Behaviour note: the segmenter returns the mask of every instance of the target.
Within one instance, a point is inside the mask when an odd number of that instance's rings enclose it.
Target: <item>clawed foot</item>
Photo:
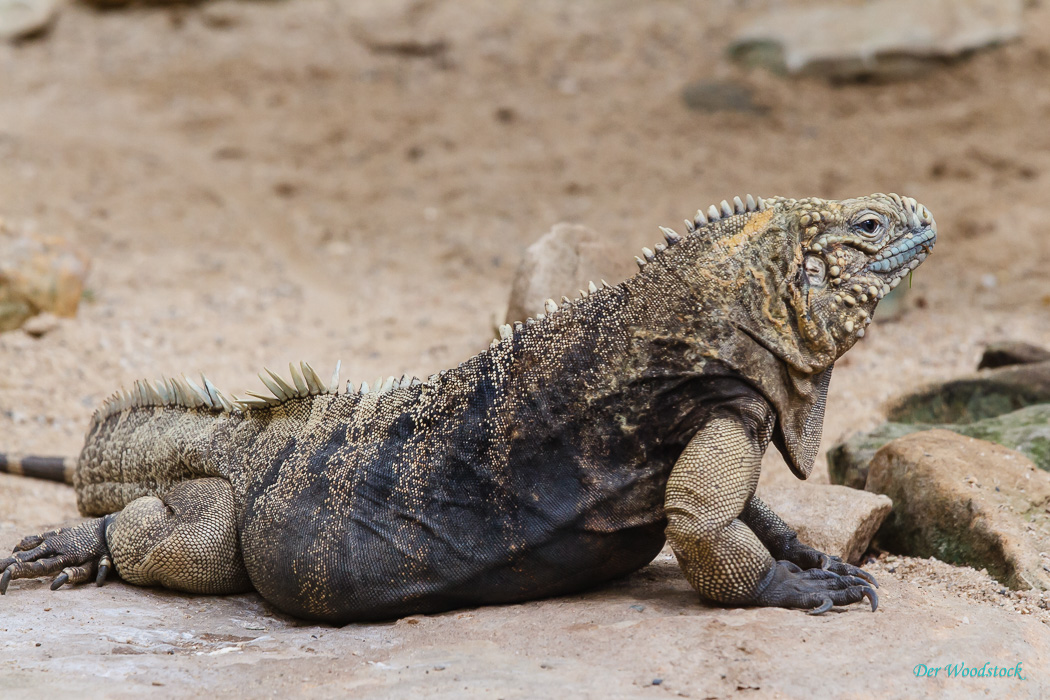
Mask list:
[[[780,552],[774,552],[774,557],[794,564],[803,570],[820,569],[844,576],[852,576],[862,578],[874,587],[878,589],[878,584],[872,575],[860,568],[844,562],[839,557],[831,556],[812,547],[801,543],[796,540],[794,545]]]
[[[809,614],[817,615],[825,613],[835,605],[846,605],[858,602],[866,598],[870,602],[873,613],[878,607],[878,597],[872,585],[877,585],[870,575],[858,568],[822,554],[827,560],[827,568],[812,568],[805,571],[790,561],[777,561],[757,597],[759,605],[793,608],[810,608]]]
[[[0,595],[5,594],[11,580],[57,574],[51,585],[53,591],[68,583],[79,584],[93,579],[100,587],[113,566],[105,537],[105,528],[112,516],[106,516],[69,528],[64,528],[25,538],[15,547],[11,556],[0,560]]]

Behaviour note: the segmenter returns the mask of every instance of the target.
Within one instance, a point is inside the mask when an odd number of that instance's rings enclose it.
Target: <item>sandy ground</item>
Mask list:
[[[972,370],[984,342],[1008,337],[1050,346],[1050,7],[1033,2],[1022,41],[898,84],[835,85],[742,71],[723,59],[728,36],[766,3],[634,3],[624,0],[411,2],[291,0],[100,13],[68,7],[50,37],[0,49],[0,215],[12,225],[70,237],[93,256],[89,303],[41,340],[17,331],[0,336],[0,433],[5,451],[75,454],[93,407],[117,387],[140,377],[204,369],[217,385],[237,393],[258,387],[257,369],[306,358],[319,368],[343,360],[344,378],[430,373],[463,360],[488,345],[523,248],[559,220],[585,223],[621,245],[626,259],[697,208],[736,194],[839,197],[893,190],[916,197],[936,214],[941,234],[935,255],[918,271],[905,315],[877,325],[835,369],[824,443],[877,424],[884,401],[911,386]],[[883,558],[870,567],[883,584],[878,614],[855,607],[817,618],[782,610],[716,609],[700,605],[666,553],[636,575],[585,595],[337,629],[301,624],[271,611],[258,597],[196,598],[122,585],[50,593],[45,581],[17,582],[0,602],[0,683],[6,698],[66,691],[87,697],[129,697],[151,689],[170,696],[237,695],[517,697],[592,696],[914,697],[925,694],[1032,697],[1050,693],[1049,619],[977,572],[932,562]],[[0,547],[77,515],[69,488],[0,476]],[[695,80],[732,80],[753,90],[760,112],[689,111],[679,94]],[[914,666],[956,663],[1023,667],[1028,680],[915,678]],[[774,455],[762,477],[770,488],[792,477]]]

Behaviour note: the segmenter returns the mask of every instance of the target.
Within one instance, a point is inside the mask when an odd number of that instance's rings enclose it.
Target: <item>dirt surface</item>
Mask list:
[[[18,331],[0,336],[0,431],[6,451],[74,454],[93,408],[119,385],[165,373],[205,370],[217,385],[237,393],[258,387],[257,369],[305,359],[320,369],[339,360],[354,381],[405,372],[426,375],[484,349],[502,312],[523,249],[558,221],[581,222],[604,233],[629,257],[697,208],[737,194],[840,197],[894,190],[918,198],[934,212],[941,232],[935,255],[921,268],[900,320],[879,322],[835,369],[823,442],[878,424],[884,401],[904,390],[973,370],[985,342],[1009,337],[1050,347],[1050,5],[1030,3],[1023,40],[899,84],[838,85],[745,72],[723,58],[730,34],[766,3],[638,3],[616,0],[415,3],[289,0],[103,12],[67,6],[50,36],[0,50],[0,214],[10,225],[69,236],[94,258],[89,297],[78,315],[38,340]],[[978,572],[920,560],[884,558],[869,567],[883,584],[878,614],[856,606],[817,618],[785,610],[711,608],[699,604],[666,552],[636,575],[584,595],[337,629],[301,624],[273,612],[257,596],[193,597],[121,585],[50,592],[45,581],[15,582],[0,603],[0,683],[6,698],[67,692],[83,697],[234,695],[517,697],[581,696],[912,697],[928,694],[1034,697],[1050,692],[1050,628],[1047,613]],[[0,476],[0,547],[77,515],[66,487]],[[727,81],[752,92],[739,111],[691,111],[681,99],[682,87],[700,80]],[[915,666],[1022,666],[1027,678],[915,678]],[[762,476],[771,488],[793,478],[775,455]]]

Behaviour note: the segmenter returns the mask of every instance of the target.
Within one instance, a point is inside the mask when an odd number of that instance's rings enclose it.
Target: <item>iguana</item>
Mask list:
[[[908,197],[879,194],[849,200],[733,198],[687,219],[685,235],[664,228],[666,243],[643,251],[639,273],[615,286],[593,284],[575,300],[547,301],[543,315],[503,328],[489,349],[424,381],[405,377],[340,389],[337,376],[326,382],[307,364],[291,367],[290,379],[271,373],[259,375],[272,393],[229,399],[205,378],[141,382],[107,400],[96,412],[74,470],[71,460],[20,461],[21,470],[71,474],[84,524],[25,538],[1,564],[0,593],[15,579],[57,574],[51,588],[118,575],[127,582],[215,595],[254,589],[275,607],[291,615],[338,624],[485,604],[508,603],[580,590],[644,567],[669,539],[684,574],[703,599],[723,604],[807,608],[816,613],[866,599],[877,609],[876,582],[868,573],[799,542],[795,533],[755,496],[762,453],[772,440],[798,478],[809,476],[817,449],[833,362],[863,336],[877,302],[924,259],[936,241],[936,226],[927,208]]]

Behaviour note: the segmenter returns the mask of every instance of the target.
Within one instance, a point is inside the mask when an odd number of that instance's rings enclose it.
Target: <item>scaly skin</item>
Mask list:
[[[104,578],[110,566],[125,580],[206,594],[253,588],[277,607],[293,615],[339,623],[534,598],[579,590],[641,568],[670,540],[687,578],[704,599],[727,604],[826,609],[868,598],[875,608],[874,578],[803,544],[754,494],[762,454],[772,440],[800,479],[809,475],[818,445],[832,363],[861,337],[878,300],[928,254],[936,226],[924,206],[892,194],[836,202],[810,199],[735,200],[687,222],[687,236],[664,230],[669,244],[646,251],[639,275],[560,306],[549,300],[544,317],[504,329],[489,350],[424,382],[392,379],[361,394],[322,380],[306,365],[289,379],[263,377],[275,395],[240,403],[182,379],[136,386],[106,403],[96,414],[74,476],[80,510],[99,519],[23,541],[21,549],[1,562],[0,592],[14,579],[59,573],[58,584]]]

